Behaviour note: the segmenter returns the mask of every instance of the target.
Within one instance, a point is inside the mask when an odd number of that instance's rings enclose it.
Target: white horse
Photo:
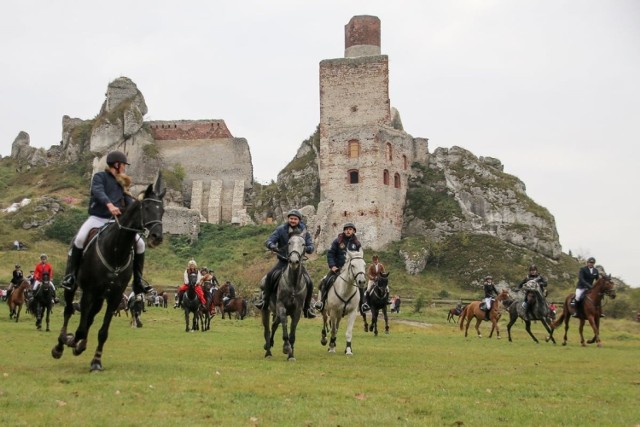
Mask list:
[[[331,336],[328,351],[335,354],[336,340],[336,336],[340,322],[343,317],[347,317],[346,340],[346,345],[345,354],[352,355],[352,331],[359,307],[360,297],[358,288],[365,288],[367,284],[366,269],[366,264],[364,259],[362,250],[358,251],[347,251],[347,256],[346,261],[328,292],[325,306],[322,311],[323,319],[323,326],[321,343],[323,346],[327,344],[327,332],[330,326]]]

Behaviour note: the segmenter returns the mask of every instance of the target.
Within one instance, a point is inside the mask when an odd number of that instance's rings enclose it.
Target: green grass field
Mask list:
[[[640,365],[640,325],[625,320],[602,320],[603,348],[578,346],[577,323],[571,326],[568,346],[532,342],[519,321],[513,328],[514,343],[506,340],[506,318],[500,323],[503,340],[465,337],[456,325],[447,323],[444,309],[428,309],[421,313],[391,314],[391,334],[375,337],[362,331],[362,319],[357,320],[353,339],[354,357],[344,356],[344,328],[338,335],[338,354],[331,355],[320,344],[321,320],[300,320],[295,362],[287,362],[281,351],[281,334],[277,335],[273,359],[264,359],[261,323],[253,315],[243,321],[214,318],[211,331],[184,333],[184,314],[179,310],[149,307],[143,315],[144,328],[132,329],[126,317],[114,319],[103,357],[104,372],[88,372],[103,315],[99,316],[90,332],[88,350],[76,358],[68,348],[59,361],[49,355],[61,324],[62,308],[56,305],[52,320],[53,332],[36,331],[33,317],[24,313],[19,323],[9,321],[6,305],[0,315],[3,342],[0,348],[0,425],[136,426],[141,425],[322,426],[396,425],[533,426],[632,426],[640,424]],[[534,325],[534,332],[544,339],[542,325]],[[488,322],[482,325],[484,336],[488,335]],[[75,328],[78,320],[75,315],[71,325]]]

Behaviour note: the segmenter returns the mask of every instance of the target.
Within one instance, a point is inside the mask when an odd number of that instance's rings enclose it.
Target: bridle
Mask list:
[[[145,222],[144,215],[144,209],[142,209],[142,204],[146,202],[151,202],[156,203],[162,205],[163,201],[161,199],[149,198],[145,198],[140,201],[141,206],[140,209],[140,228],[138,229],[127,227],[123,225],[119,222],[118,217],[114,217],[117,225],[119,229],[129,231],[135,232],[141,234],[146,238],[150,235],[152,230],[157,226],[163,224],[161,219],[150,220]]]
[[[359,275],[365,276],[365,272],[363,271],[355,272],[355,274],[352,270],[351,273],[353,277],[353,283],[349,282],[343,278],[339,274],[338,277],[349,285],[355,287],[363,289],[367,286],[358,286],[357,283],[357,279]],[[363,259],[363,256],[352,256],[354,257],[350,257],[346,268],[345,270],[349,269],[350,270],[354,268],[353,264],[352,266],[352,261],[356,259]]]

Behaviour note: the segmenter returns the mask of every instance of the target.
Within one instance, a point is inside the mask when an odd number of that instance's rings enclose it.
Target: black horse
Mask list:
[[[197,274],[193,273],[189,275],[188,287],[183,296],[181,305],[184,311],[185,315],[186,332],[194,331],[200,329],[202,313],[200,309],[201,303],[195,289],[197,282]],[[193,315],[191,328],[189,322],[191,313]],[[202,330],[204,333],[204,326]]]
[[[74,312],[73,303],[75,290],[65,290],[64,295],[65,302],[64,319],[57,345],[52,348],[52,357],[61,358],[65,345],[73,348],[73,354],[77,356],[86,350],[89,329],[106,299],[107,303],[103,323],[98,333],[98,345],[90,365],[91,372],[103,370],[102,361],[103,346],[108,337],[109,328],[113,315],[121,300],[122,295],[132,276],[133,246],[137,235],[142,233],[148,236],[148,246],[152,248],[162,243],[163,238],[162,225],[164,190],[161,186],[160,175],[154,185],[149,185],[140,200],[136,200],[124,209],[124,213],[113,222],[100,229],[97,234],[86,247],[82,263],[77,274],[77,282],[82,290],[80,320],[75,335],[67,333],[69,320]]]
[[[371,324],[367,326],[366,313],[361,313],[364,320],[364,326],[365,332],[373,332],[376,337],[378,334],[378,329],[377,324],[379,313],[381,310],[385,321],[385,333],[389,335],[389,327],[387,311],[387,304],[389,296],[388,289],[388,280],[389,273],[381,273],[375,282],[375,284],[372,288],[369,295],[369,305],[371,309]]]
[[[512,326],[519,317],[524,321],[526,330],[535,342],[540,343],[531,330],[531,321],[536,320],[541,322],[551,337],[550,339],[555,343],[550,326],[547,321],[550,311],[540,287],[536,281],[532,280],[524,284],[519,296],[517,296],[507,308],[510,318],[507,328],[509,341],[512,342],[510,330]],[[523,307],[523,301],[527,301],[527,308]]]
[[[41,330],[42,326],[43,315],[46,313],[46,331],[50,332],[50,315],[53,305],[53,300],[55,296],[53,287],[49,279],[48,273],[44,273],[42,282],[34,294],[32,304],[32,311],[36,317],[36,321],[35,325],[38,330]]]

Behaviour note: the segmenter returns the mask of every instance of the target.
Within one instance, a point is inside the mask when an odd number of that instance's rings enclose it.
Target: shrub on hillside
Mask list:
[[[79,209],[75,209],[71,208],[56,216],[54,221],[52,224],[45,228],[44,233],[46,237],[60,241],[64,243],[69,243],[73,238],[84,221],[87,217],[86,211]]]

